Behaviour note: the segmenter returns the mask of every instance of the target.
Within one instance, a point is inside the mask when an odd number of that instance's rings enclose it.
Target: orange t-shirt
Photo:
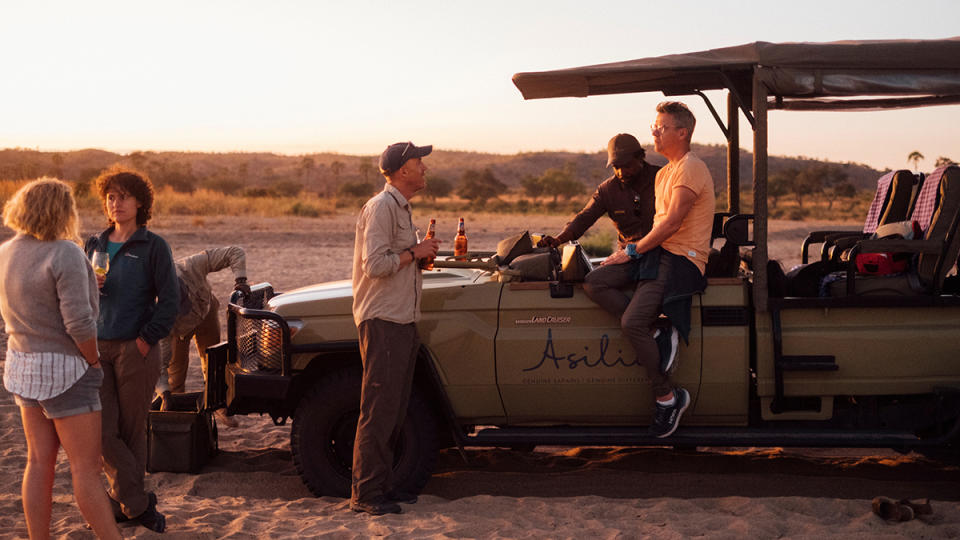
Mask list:
[[[675,163],[669,163],[657,172],[655,187],[655,206],[654,227],[665,219],[671,201],[677,189],[690,189],[696,196],[694,204],[683,220],[679,230],[661,244],[662,248],[674,254],[687,257],[703,274],[708,259],[715,206],[714,186],[709,170],[702,160],[689,152]]]

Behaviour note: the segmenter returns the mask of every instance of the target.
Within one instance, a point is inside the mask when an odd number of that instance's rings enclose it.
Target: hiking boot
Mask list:
[[[666,332],[659,329],[655,332],[654,337],[658,347],[660,355],[660,372],[665,375],[669,373],[674,365],[678,350],[679,342],[679,334],[677,329],[671,326],[670,330]]]
[[[350,509],[357,513],[364,512],[371,515],[376,516],[392,513],[398,514],[402,513],[402,509],[397,503],[389,501],[381,495],[368,502],[354,501],[350,501]]]
[[[154,492],[148,493],[149,502],[146,510],[135,518],[141,525],[157,533],[163,533],[165,530],[165,516],[157,511],[156,507],[157,503],[157,499]]]
[[[124,523],[132,520],[134,518],[127,517],[122,511],[120,503],[115,500],[111,497],[108,497],[109,502],[110,502],[115,519],[116,523]],[[152,492],[147,494],[148,496],[153,493]]]
[[[655,408],[655,416],[653,424],[649,427],[649,434],[658,438],[664,438],[670,436],[677,428],[682,415],[689,405],[690,399],[689,392],[679,387],[674,390],[675,404],[668,406],[663,406],[658,403]]]
[[[399,490],[390,490],[385,495],[386,500],[397,503],[406,504],[414,504],[418,501],[418,497],[415,493],[410,493]]]

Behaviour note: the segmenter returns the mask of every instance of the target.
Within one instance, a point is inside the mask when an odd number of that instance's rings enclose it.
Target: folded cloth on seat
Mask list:
[[[661,256],[672,258],[670,275],[666,281],[662,306],[662,311],[678,331],[685,343],[689,344],[689,334],[691,326],[691,317],[692,295],[703,292],[707,284],[706,278],[702,275],[697,267],[686,257],[673,254],[659,247],[642,254],[634,262],[634,278],[638,280],[648,280],[657,278]]]

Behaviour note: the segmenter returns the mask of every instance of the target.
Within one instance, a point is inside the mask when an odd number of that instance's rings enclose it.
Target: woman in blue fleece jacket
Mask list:
[[[156,496],[144,489],[147,453],[147,417],[154,387],[160,374],[159,340],[169,334],[177,314],[179,288],[170,248],[161,237],[147,230],[153,202],[153,187],[148,178],[140,173],[115,166],[100,174],[95,184],[110,226],[86,242],[85,250],[88,256],[99,250],[110,254],[109,273],[96,279],[100,288],[100,313],[97,325],[97,335],[104,376],[101,392],[103,412],[103,448],[104,468],[110,488],[110,495],[121,513],[119,520],[133,519],[157,533],[165,530],[165,517],[156,510]]]

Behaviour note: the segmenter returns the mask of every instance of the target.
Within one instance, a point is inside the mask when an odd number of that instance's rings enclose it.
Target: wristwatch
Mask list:
[[[412,248],[406,248],[405,252],[406,251],[410,253],[412,258],[412,261],[416,261],[417,259]]]

